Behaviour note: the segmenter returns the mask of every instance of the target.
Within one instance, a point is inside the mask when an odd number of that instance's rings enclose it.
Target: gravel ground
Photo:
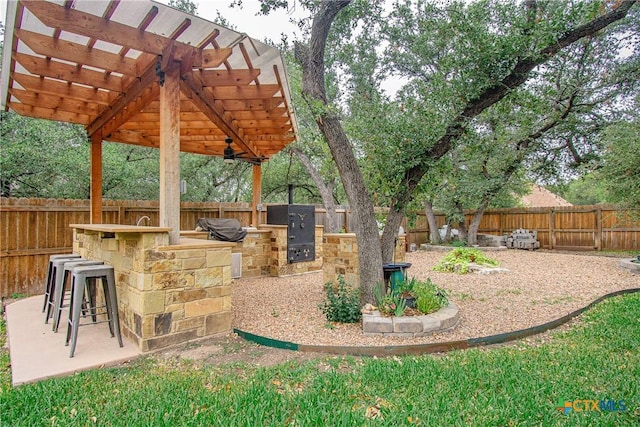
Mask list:
[[[463,275],[436,272],[431,269],[447,252],[424,251],[407,254],[406,261],[413,264],[407,271],[409,277],[431,280],[448,291],[450,299],[461,309],[461,319],[457,326],[452,330],[421,338],[371,337],[363,335],[361,324],[330,324],[317,306],[325,299],[322,272],[280,278],[268,277],[235,279],[232,286],[232,296],[234,315],[234,328],[271,338],[309,345],[335,345],[368,346],[399,345],[449,341],[491,335],[534,326],[557,318],[586,305],[604,294],[623,289],[640,287],[640,277],[618,267],[619,258],[599,256],[592,254],[572,254],[542,251],[505,250],[485,253],[489,256],[500,261],[500,267],[509,271],[484,275],[474,273]]]

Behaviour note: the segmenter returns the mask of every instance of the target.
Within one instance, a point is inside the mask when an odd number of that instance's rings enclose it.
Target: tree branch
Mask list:
[[[401,186],[405,190],[392,201],[393,210],[399,211],[406,205],[417,185],[428,170],[430,162],[427,160],[438,160],[450,150],[454,141],[463,134],[470,120],[508,95],[511,91],[520,86],[527,80],[531,71],[536,67],[546,62],[562,49],[581,39],[603,29],[614,22],[624,18],[636,0],[626,0],[621,2],[616,9],[566,33],[555,42],[541,49],[537,55],[520,59],[509,74],[500,81],[486,88],[475,97],[467,102],[463,109],[450,123],[443,134],[430,149],[426,150],[420,158],[425,159],[405,172]]]

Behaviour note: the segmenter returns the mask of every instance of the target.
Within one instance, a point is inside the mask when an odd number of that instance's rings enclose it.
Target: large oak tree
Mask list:
[[[435,138],[428,143],[413,149],[415,158],[402,173],[397,193],[391,197],[391,208],[380,242],[371,198],[361,172],[352,146],[342,126],[341,118],[327,101],[325,83],[325,54],[331,26],[338,14],[349,5],[350,1],[320,1],[315,10],[308,43],[298,43],[296,55],[303,68],[303,93],[315,114],[317,125],[325,137],[341,176],[348,199],[356,220],[360,267],[360,283],[365,301],[371,301],[373,286],[382,279],[382,263],[391,260],[399,227],[416,189],[435,161],[443,157],[464,133],[473,119],[487,109],[499,102],[528,80],[532,71],[546,62],[564,48],[587,36],[591,35],[624,18],[636,2],[629,0],[613,4],[590,2],[552,8],[548,2],[543,9],[535,0],[509,8],[495,3],[466,8],[459,3],[454,10],[460,14],[458,23],[471,25],[470,33],[439,34],[433,49],[434,57],[458,54],[468,61],[465,68],[452,69],[448,75],[438,68],[432,76],[430,68],[435,63],[427,64],[427,70],[416,68],[413,72],[424,74],[426,83],[422,88],[424,97],[437,95],[427,92],[434,80],[441,88],[457,89],[447,83],[453,79],[461,89],[457,102],[443,106],[447,111],[440,126],[436,126]],[[392,49],[410,59],[413,48],[424,46],[422,36],[431,29],[421,21],[448,19],[444,16],[453,9],[438,9],[434,6],[418,2],[417,9],[407,6],[406,11],[398,4],[397,20],[391,20],[398,30],[390,40]],[[410,69],[412,64],[410,60],[403,64],[399,55],[396,62],[404,69]],[[481,17],[464,15],[470,11]],[[448,47],[447,40],[457,44]],[[464,38],[470,34],[476,38]]]

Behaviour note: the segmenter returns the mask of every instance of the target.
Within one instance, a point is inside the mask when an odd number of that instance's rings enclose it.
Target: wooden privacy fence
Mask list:
[[[68,224],[89,222],[89,200],[35,199],[0,198],[0,296],[7,297],[13,294],[37,294],[43,292],[43,284],[50,254],[69,253],[72,249],[72,231]],[[572,207],[507,209],[488,210],[484,215],[479,232],[500,235],[521,228],[538,231],[538,238],[543,249],[640,250],[640,219],[612,206],[574,206]],[[244,226],[251,225],[251,206],[247,203],[204,203],[182,202],[181,207],[181,230],[193,230],[198,218],[235,218]],[[150,225],[159,225],[158,201],[116,201],[104,200],[102,223],[123,224],[135,224],[143,215],[151,218]],[[418,212],[403,224],[408,233],[407,244],[428,242],[428,226],[424,212]],[[354,218],[348,208],[338,207],[339,226],[342,231],[352,231]],[[325,209],[317,207],[316,212],[316,224],[324,225],[326,214]],[[437,215],[438,226],[445,225],[445,219],[443,215]],[[260,222],[266,224],[266,210],[262,210]],[[467,224],[473,213],[469,212],[467,216]]]
[[[0,198],[0,296],[7,297],[16,294],[34,295],[42,292],[50,255],[71,252],[73,237],[69,224],[90,222],[90,200]],[[208,203],[181,202],[181,230],[193,230],[198,218],[235,218],[244,226],[251,226],[251,205],[247,203]],[[112,224],[134,224],[144,216],[150,217],[150,222],[143,221],[143,225],[159,225],[159,209],[157,201],[139,201],[103,200],[102,222]],[[348,210],[340,207],[340,228],[349,230]],[[319,208],[316,215],[316,224],[324,224],[325,210]],[[266,209],[261,214],[261,223],[266,223]]]
[[[537,232],[541,247],[547,249],[574,250],[640,250],[640,211],[626,211],[610,205],[596,205],[592,206],[567,206],[563,207],[492,209],[484,214],[478,232],[484,234],[503,235],[517,229],[525,229]],[[420,211],[409,224],[410,243],[424,243],[429,241],[429,229],[425,213]],[[445,215],[436,215],[438,227],[446,225]],[[467,228],[475,212],[465,212]]]

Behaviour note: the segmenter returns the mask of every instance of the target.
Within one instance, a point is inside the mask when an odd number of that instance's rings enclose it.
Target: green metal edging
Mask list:
[[[233,331],[245,340],[269,347],[298,351],[299,349],[299,345],[295,343],[269,338],[247,332],[234,328]]]
[[[234,328],[234,332],[245,340],[269,347],[298,351],[357,356],[421,355],[419,354],[441,353],[450,351],[503,343],[542,333],[566,323],[604,300],[617,296],[640,292],[640,288],[632,288],[613,292],[600,297],[585,306],[557,319],[532,327],[495,335],[438,343],[391,346],[342,346],[308,345],[294,343],[265,337],[247,332]]]

